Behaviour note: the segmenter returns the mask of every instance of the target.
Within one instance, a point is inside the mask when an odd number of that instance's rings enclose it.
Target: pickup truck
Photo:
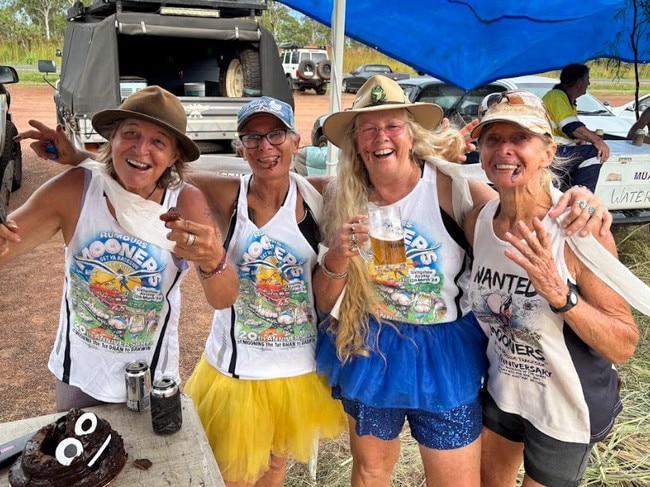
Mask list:
[[[410,78],[410,75],[406,73],[395,73],[390,66],[383,64],[362,64],[349,73],[345,74],[342,79],[342,92],[356,93],[365,82],[371,77],[375,75],[382,75],[390,78],[396,81]]]
[[[206,158],[217,153],[232,153],[236,132],[236,117],[241,106],[255,97],[266,95],[274,97],[293,105],[293,95],[287,84],[278,55],[278,47],[271,33],[255,20],[267,7],[266,0],[96,0],[89,7],[78,1],[68,10],[61,65],[61,73],[54,96],[58,122],[64,125],[66,132],[78,147],[95,150],[105,141],[92,129],[91,118],[99,110],[117,107],[127,96],[148,85],[158,85],[177,95],[185,108],[188,120],[187,135],[195,141]]]

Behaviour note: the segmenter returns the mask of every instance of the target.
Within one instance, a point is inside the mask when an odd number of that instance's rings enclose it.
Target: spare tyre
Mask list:
[[[317,64],[317,73],[320,78],[324,80],[329,80],[331,77],[331,72],[332,68],[330,60],[323,60]]]
[[[224,62],[220,69],[219,82],[220,91],[222,96],[229,97],[260,96],[261,92],[261,78],[260,71],[259,52],[253,49],[243,49],[234,57]]]
[[[316,72],[316,67],[315,63],[311,60],[304,60],[299,64],[297,73],[300,78],[307,80],[311,79],[315,76]]]

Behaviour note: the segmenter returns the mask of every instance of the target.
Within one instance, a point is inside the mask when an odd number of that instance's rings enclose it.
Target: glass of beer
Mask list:
[[[395,266],[403,266],[406,262],[406,256],[402,223],[400,208],[396,206],[388,206],[384,207],[373,207],[369,208],[369,218],[368,222],[373,262],[376,267]]]

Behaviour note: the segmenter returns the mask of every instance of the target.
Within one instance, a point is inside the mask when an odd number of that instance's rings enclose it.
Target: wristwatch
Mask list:
[[[569,290],[567,296],[567,300],[565,305],[561,307],[555,307],[549,303],[550,309],[555,313],[564,313],[568,311],[574,307],[578,302],[578,295],[575,289],[571,286],[569,286]]]

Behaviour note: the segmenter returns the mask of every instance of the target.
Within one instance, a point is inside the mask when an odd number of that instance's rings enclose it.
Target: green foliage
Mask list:
[[[60,49],[63,44],[62,39],[58,39],[47,41],[40,36],[35,36],[24,39],[21,44],[16,44],[4,42],[0,42],[0,63],[19,66],[32,66],[36,67],[38,60],[47,59],[55,59],[58,63],[60,60],[55,57],[56,49]]]

